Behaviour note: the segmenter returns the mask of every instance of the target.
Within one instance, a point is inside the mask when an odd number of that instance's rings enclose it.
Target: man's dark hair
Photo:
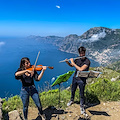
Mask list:
[[[78,51],[79,53],[83,51],[86,52],[86,48],[82,46],[79,48],[78,47]]]

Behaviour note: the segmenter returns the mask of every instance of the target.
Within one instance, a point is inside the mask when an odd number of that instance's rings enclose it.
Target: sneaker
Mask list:
[[[69,101],[67,104],[67,106],[69,106],[73,104],[75,102],[73,101]]]
[[[89,117],[84,108],[85,107],[81,107],[80,105],[81,114],[85,116],[87,119]]]
[[[44,115],[46,114],[41,114],[43,115],[40,115],[42,119],[43,120],[47,120],[46,116]]]
[[[84,107],[81,107],[80,105],[80,110],[82,115],[86,114],[85,113],[85,111]]]

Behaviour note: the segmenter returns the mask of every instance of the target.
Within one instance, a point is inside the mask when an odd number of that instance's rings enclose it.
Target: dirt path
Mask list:
[[[91,107],[87,108],[86,111],[89,116],[89,118],[85,119],[88,120],[120,120],[120,102],[109,102],[103,103],[103,102],[99,104]],[[80,108],[79,104],[73,104],[73,105],[68,107],[64,110],[58,110],[54,108],[48,108],[44,109],[44,112],[47,116],[47,120],[58,120],[58,114],[59,116],[59,120],[85,120],[83,114],[82,116],[81,114],[80,116]],[[41,118],[42,117],[38,116],[38,112],[37,108],[33,108],[29,107],[28,116],[28,120],[41,120]]]

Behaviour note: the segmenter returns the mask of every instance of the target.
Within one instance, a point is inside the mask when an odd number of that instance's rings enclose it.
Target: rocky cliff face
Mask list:
[[[39,40],[41,42],[45,43],[49,43],[53,44],[57,46],[60,46],[64,39],[64,37],[54,36],[45,36],[47,37],[35,36],[32,35],[28,37],[28,39]]]
[[[119,59],[120,55],[120,29],[111,29],[103,27],[95,27],[90,29],[80,36],[76,35],[77,34],[72,34],[65,37],[51,36],[44,37],[36,36],[32,37],[35,39],[36,39],[49,43],[51,43],[57,46],[59,46],[59,49],[66,52],[78,54],[78,53],[77,49],[81,46],[83,46],[87,48],[87,54],[86,52],[87,57],[88,57],[95,60],[101,64],[102,65],[106,65],[115,61]]]
[[[86,32],[83,35],[79,36],[75,35],[70,35],[64,38],[64,42],[61,44],[60,49],[60,50],[73,53],[77,53],[77,48],[80,48],[78,47],[83,46],[87,48],[87,55],[88,57],[97,61],[102,65],[105,65],[114,61],[118,59],[119,59],[120,55],[119,56],[120,50],[120,30],[116,29],[111,29],[103,27],[94,27],[96,28],[92,28]]]

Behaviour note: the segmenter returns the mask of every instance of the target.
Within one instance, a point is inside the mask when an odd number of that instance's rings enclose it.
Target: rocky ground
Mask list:
[[[45,115],[46,113],[47,119],[48,120],[120,120],[120,101],[118,102],[101,102],[100,104],[96,105],[91,105],[90,107],[86,108],[86,111],[89,116],[90,117],[86,118],[82,115],[80,113],[80,108],[79,104],[75,103],[72,105],[68,107],[64,110],[57,110],[57,109],[53,107],[51,109],[51,107],[44,109],[43,108]],[[38,112],[37,108],[33,108],[29,107],[28,116],[28,120],[42,120],[40,116],[38,116]]]

